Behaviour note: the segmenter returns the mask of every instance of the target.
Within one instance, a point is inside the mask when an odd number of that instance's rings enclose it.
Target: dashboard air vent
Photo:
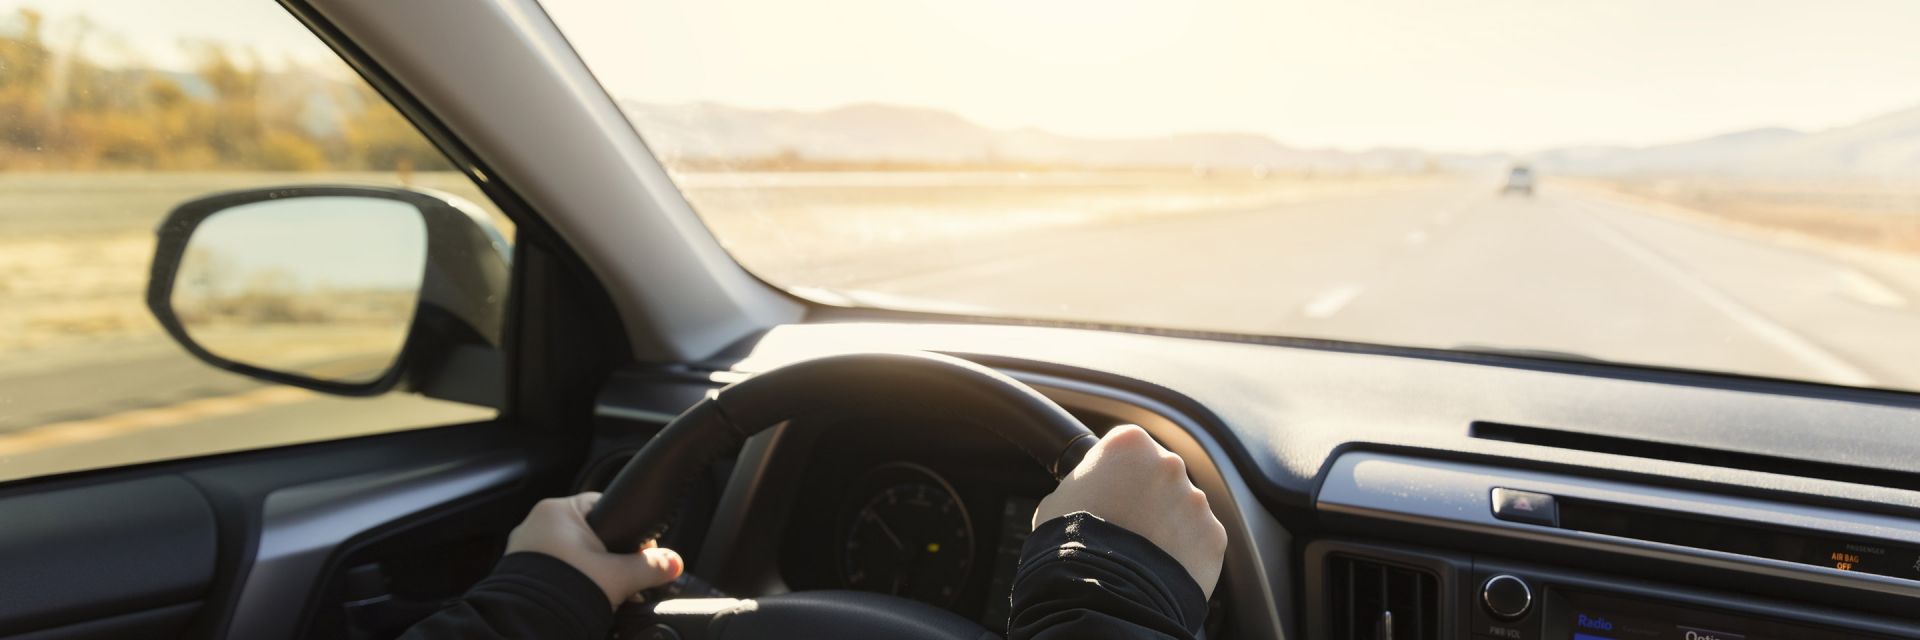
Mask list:
[[[1329,558],[1329,599],[1332,609],[1330,619],[1333,627],[1327,637],[1337,640],[1431,640],[1439,638],[1439,596],[1438,579],[1430,572],[1349,556],[1337,555]]]

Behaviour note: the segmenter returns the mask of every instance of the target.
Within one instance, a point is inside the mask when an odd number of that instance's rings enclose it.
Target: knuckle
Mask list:
[[[1187,500],[1193,504],[1202,507],[1207,507],[1210,503],[1208,498],[1205,492],[1197,488],[1190,487],[1186,495]]]
[[[1182,507],[1195,518],[1203,518],[1209,520],[1215,519],[1212,514],[1210,503],[1204,494],[1190,493],[1182,498]]]
[[[1224,525],[1216,518],[1208,517],[1203,525],[1201,533],[1205,541],[1212,546],[1222,546],[1226,544],[1228,535]]]
[[[1145,432],[1137,427],[1129,425],[1124,425],[1114,429],[1101,439],[1100,445],[1112,450],[1131,453],[1138,453],[1156,450],[1157,446]]]
[[[1158,468],[1164,473],[1173,474],[1184,476],[1186,471],[1186,466],[1183,460],[1175,454],[1162,452],[1157,459]]]

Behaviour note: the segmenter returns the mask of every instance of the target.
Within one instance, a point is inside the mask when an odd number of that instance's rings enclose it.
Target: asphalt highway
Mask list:
[[[863,270],[841,267],[796,275],[789,283],[837,291],[857,301],[991,315],[1043,317],[1442,348],[1486,348],[1857,385],[1920,388],[1920,312],[1920,260],[1816,245],[1690,216],[1593,191],[1548,185],[1536,196],[1500,195],[1491,183],[1460,181],[1247,210],[1171,215],[1104,225],[1042,228],[903,251]]]

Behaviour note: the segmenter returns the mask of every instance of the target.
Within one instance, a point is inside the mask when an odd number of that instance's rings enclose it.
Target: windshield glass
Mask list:
[[[545,6],[720,240],[753,273],[808,298],[840,304],[1586,358],[1867,386],[1920,389],[1920,109],[1920,4],[1908,0],[1570,3],[1410,1],[1347,3],[846,0],[827,4],[766,0],[546,0]]]

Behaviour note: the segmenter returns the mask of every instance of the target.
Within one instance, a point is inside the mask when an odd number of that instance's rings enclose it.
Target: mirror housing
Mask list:
[[[171,337],[196,358],[219,368],[259,379],[340,395],[372,396],[400,387],[445,400],[497,407],[504,395],[505,367],[502,342],[511,267],[511,246],[486,215],[456,196],[423,190],[354,186],[291,186],[221,193],[189,201],[176,207],[160,225],[147,294],[147,306]],[[305,251],[283,251],[273,257],[275,246],[251,247],[258,261],[274,261],[274,272],[358,268],[361,277],[413,284],[412,268],[418,267],[417,292],[401,339],[384,369],[353,377],[328,377],[294,367],[266,365],[211,346],[194,335],[193,316],[176,307],[183,266],[191,265],[200,272],[234,266],[188,257],[199,232],[204,245],[212,235],[235,236],[231,233],[209,233],[207,229],[222,226],[218,215],[251,216],[254,224],[277,224],[259,220],[259,213],[280,204],[295,205],[324,202],[335,205],[354,199],[370,199],[369,206],[393,212],[397,203],[417,213],[425,243],[422,261],[418,249],[405,248],[413,239],[381,241],[407,255],[385,272],[367,275],[367,265],[301,263],[314,258]],[[253,303],[242,297],[230,297],[221,309]],[[306,237],[302,249],[327,237]],[[390,289],[381,295],[392,296],[399,289]],[[275,300],[276,309],[287,305]]]

